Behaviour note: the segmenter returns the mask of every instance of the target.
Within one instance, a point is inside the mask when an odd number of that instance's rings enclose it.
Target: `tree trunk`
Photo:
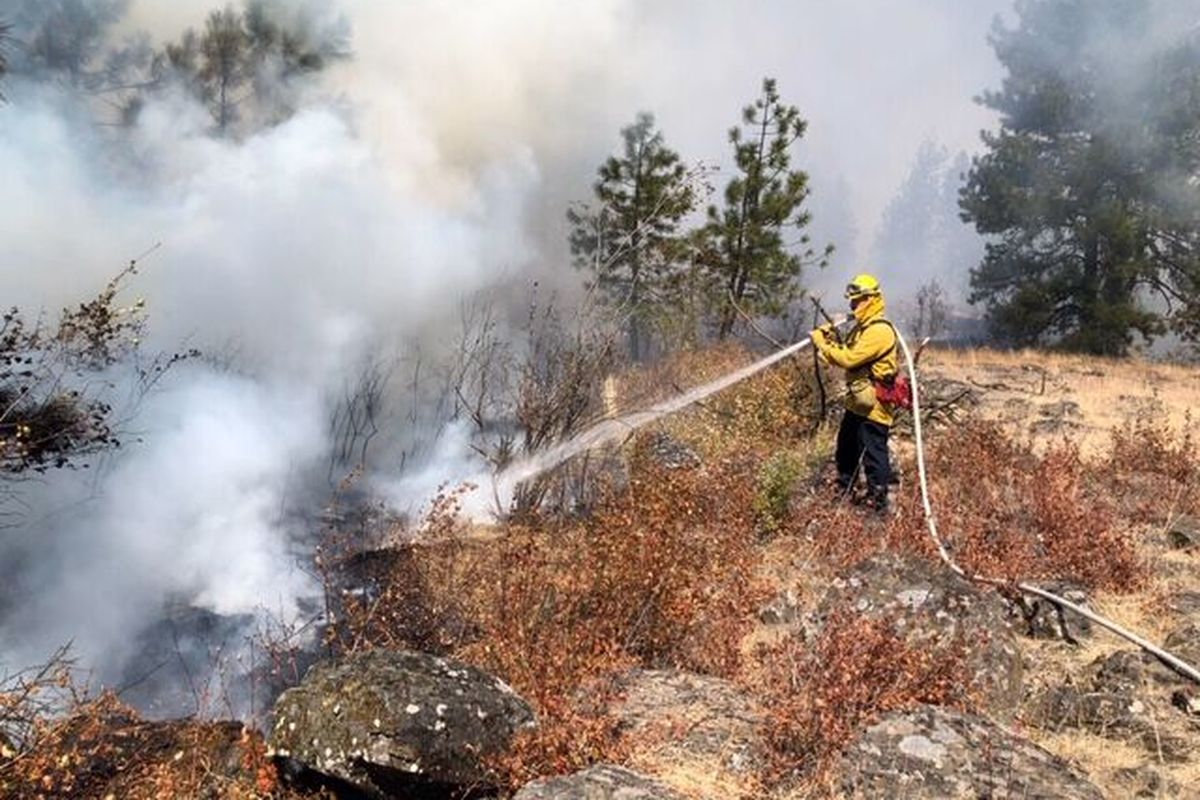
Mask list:
[[[726,298],[725,310],[718,333],[718,340],[724,340],[732,331],[733,325],[736,319],[734,303],[740,303],[744,297],[748,280],[749,269],[746,264],[745,245],[746,232],[751,211],[757,207],[759,193],[761,189],[760,182],[765,146],[768,136],[768,126],[771,105],[769,103],[763,107],[756,155],[755,159],[747,173],[746,184],[739,213],[738,231],[730,261],[730,273],[729,290],[733,300]]]

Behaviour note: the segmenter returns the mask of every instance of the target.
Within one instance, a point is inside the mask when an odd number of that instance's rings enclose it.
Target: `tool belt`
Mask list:
[[[846,386],[845,406],[850,411],[860,416],[868,416],[874,409],[878,401],[875,383],[869,376],[864,376],[849,382]]]

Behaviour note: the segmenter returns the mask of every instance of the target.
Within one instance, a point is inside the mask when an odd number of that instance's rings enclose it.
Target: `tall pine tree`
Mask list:
[[[1018,23],[1012,30],[997,23],[990,41],[1007,73],[1000,91],[985,93],[981,102],[1000,113],[1000,130],[983,136],[988,150],[974,162],[960,200],[963,217],[989,239],[982,263],[972,273],[972,300],[984,302],[995,333],[1016,344],[1048,343],[1095,354],[1124,355],[1139,335],[1148,341],[1171,328],[1194,340],[1200,332],[1200,201],[1196,182],[1200,169],[1200,43],[1186,2],[1136,0],[1024,0],[1017,5]]]
[[[616,307],[625,322],[631,359],[641,360],[648,352],[650,332],[658,316],[668,312],[666,291],[680,251],[678,233],[680,223],[696,204],[695,184],[677,153],[667,147],[651,113],[640,113],[633,124],[622,130],[623,154],[608,158],[601,167],[594,188],[596,204],[570,210],[567,215],[572,226],[570,243],[576,266],[591,273],[591,282],[608,302]]]
[[[345,20],[327,24],[302,8],[291,8],[279,0],[246,0],[244,10],[238,11],[230,6],[209,13],[202,31],[188,30],[175,42],[169,43],[154,58],[150,90],[180,86],[205,104],[213,118],[216,133],[223,137],[280,123],[294,113],[293,81],[348,56]],[[144,100],[140,95],[133,98],[124,116],[134,120]]]
[[[805,263],[816,259],[807,234],[801,233],[810,221],[810,214],[801,208],[810,191],[806,172],[790,169],[792,146],[804,135],[807,125],[796,107],[781,104],[774,79],[764,79],[760,96],[743,110],[741,125],[730,130],[737,172],[725,188],[723,208],[710,207],[707,230],[713,241],[716,254],[714,268],[719,275],[723,295],[719,299],[718,337],[725,338],[733,329],[739,307],[754,315],[777,315],[800,294],[799,276]],[[793,242],[788,240],[789,231],[797,234]],[[827,246],[823,256],[828,256],[834,248]]]

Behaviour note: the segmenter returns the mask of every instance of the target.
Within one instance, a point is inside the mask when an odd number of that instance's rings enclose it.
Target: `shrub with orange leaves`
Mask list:
[[[1072,444],[1060,444],[1039,455],[1029,444],[1016,440],[995,423],[979,421],[944,434],[926,444],[931,502],[936,512],[939,531],[955,561],[968,572],[1014,582],[1020,580],[1068,580],[1087,587],[1124,591],[1138,587],[1147,571],[1110,498],[1105,468],[1085,462]],[[823,522],[819,527],[839,533],[818,539],[822,554],[842,568],[881,551],[913,552],[936,558],[936,550],[928,534],[920,502],[918,485],[913,481],[897,499],[900,515],[878,525],[823,499],[811,499],[803,512]]]
[[[262,736],[235,722],[205,722],[186,720],[147,722],[110,692],[78,703],[59,716],[41,718],[26,747],[0,764],[0,788],[4,797],[19,800],[77,797],[119,797],[131,800],[155,800],[166,797],[209,797],[215,800],[288,800],[299,797],[280,785],[274,765],[267,756]]]
[[[1114,431],[1109,448],[1097,466],[1111,494],[1118,499],[1124,512],[1136,521],[1160,523],[1173,514],[1200,514],[1200,450],[1193,421],[1189,415],[1181,431],[1172,430],[1164,421],[1139,418]]]
[[[588,518],[527,515],[487,533],[439,517],[421,543],[399,548],[373,590],[359,599],[342,599],[328,640],[340,651],[413,646],[412,625],[423,620],[420,638],[503,678],[535,706],[540,728],[520,739],[511,755],[497,765],[506,780],[514,785],[538,776],[568,771],[597,761],[619,759],[622,746],[606,709],[614,698],[612,678],[634,666],[675,667],[732,678],[741,664],[741,640],[753,622],[753,611],[765,596],[754,580],[757,561],[754,501],[759,462],[756,458],[728,459],[701,468],[671,469],[657,462],[649,446],[639,442],[632,449],[627,480],[605,483]]]
[[[829,618],[817,642],[808,644],[797,635],[761,652],[764,706],[768,709],[769,782],[819,784],[834,759],[859,731],[887,713],[925,703],[963,708],[970,706],[973,689],[962,643],[949,642],[946,648],[917,648],[910,645],[884,621],[871,620],[845,610]]]
[[[622,757],[614,721],[604,713],[614,696],[609,679],[632,666],[675,667],[732,678],[741,663],[740,643],[753,621],[753,609],[763,597],[752,576],[756,562],[753,508],[755,465],[725,463],[698,470],[668,470],[641,454],[634,456],[631,480],[621,489],[612,489],[593,516],[580,526],[564,526],[552,532],[527,528],[510,530],[500,548],[503,553],[496,580],[476,601],[480,639],[462,650],[462,656],[503,676],[536,706],[541,727],[518,744],[511,758],[501,765],[513,783]]]

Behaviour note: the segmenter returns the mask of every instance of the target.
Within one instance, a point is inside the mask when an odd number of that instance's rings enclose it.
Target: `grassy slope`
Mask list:
[[[867,524],[858,509],[829,501],[830,426],[812,437],[814,396],[796,387],[812,363],[802,358],[662,422],[662,429],[698,450],[706,465],[699,470],[666,473],[649,462],[639,440],[608,456],[626,482],[596,495],[591,516],[573,520],[534,519],[485,531],[438,516],[424,540],[396,562],[390,585],[369,608],[346,608],[332,635],[341,649],[432,645],[497,673],[535,704],[544,725],[500,768],[514,786],[539,775],[565,772],[599,760],[618,761],[659,776],[691,797],[821,797],[820,775],[767,791],[757,778],[714,770],[712,760],[693,761],[672,744],[675,728],[630,741],[603,711],[606,679],[632,666],[676,667],[733,681],[769,712],[776,729],[815,742],[865,723],[885,708],[862,706],[828,719],[813,712],[810,693],[820,693],[826,709],[839,705],[838,686],[802,682],[793,690],[766,652],[802,660],[814,645],[790,638],[787,626],[764,626],[755,614],[764,599],[790,590],[801,608],[811,607],[838,573],[859,557],[887,548],[930,554],[911,480],[896,492],[901,514],[883,527]],[[956,423],[931,426],[931,460],[954,468],[933,475],[940,519],[960,540],[960,554],[1014,570],[1056,571],[1111,560],[1116,567],[1088,570],[1096,607],[1156,641],[1183,620],[1168,610],[1165,600],[1180,590],[1200,591],[1195,558],[1156,545],[1171,514],[1200,512],[1200,473],[1194,453],[1165,431],[1184,428],[1195,371],[1181,367],[1037,354],[930,351],[923,366],[933,400],[959,396],[958,424],[996,421],[1001,433],[972,440],[964,461]],[[725,349],[681,357],[651,373],[626,375],[611,385],[611,403],[623,411],[704,382],[750,360],[745,354]],[[127,770],[141,785],[122,785],[125,797],[154,797],[163,781],[203,780],[217,797],[282,797],[282,791],[252,763],[246,775],[222,784],[167,757]],[[1115,797],[1114,769],[1151,762],[1144,750],[1085,735],[1049,734],[1030,729],[1028,735],[1078,763]],[[1031,684],[1061,682],[1062,676],[1126,644],[1100,631],[1082,647],[1024,640]],[[52,765],[89,763],[98,748],[73,746],[65,763],[63,737],[45,736],[45,749],[0,767],[11,796],[40,796]],[[766,536],[760,511],[765,475],[780,456],[801,475],[777,524]],[[920,674],[899,674],[888,696],[892,708],[920,700]],[[1039,559],[1021,548],[1038,536],[1059,536],[1077,550]],[[1154,429],[1126,436],[1130,447],[1111,455],[1112,430],[1141,419]],[[1164,768],[1181,787],[1200,785],[1200,764]],[[1024,527],[995,553],[986,548],[988,535],[1006,527]],[[884,636],[874,655],[903,659],[907,654]],[[1026,473],[1054,479],[1053,467],[1070,474],[1062,486],[1021,478]],[[911,446],[898,436],[902,472],[913,474]],[[997,475],[970,473],[971,461],[995,459]],[[1088,505],[1086,515],[1057,514],[1075,501]],[[991,529],[973,529],[974,518],[987,514]],[[965,407],[968,388],[977,404]]]
[[[1065,439],[1078,445],[1085,456],[1100,456],[1110,445],[1113,431],[1139,420],[1153,420],[1180,434],[1190,427],[1200,370],[1189,366],[1047,353],[978,351],[931,353],[923,369],[930,374],[984,387],[976,414],[1001,421],[1015,436],[1029,436],[1042,446]],[[1159,547],[1167,525],[1176,514],[1196,510],[1182,507],[1179,500],[1167,492],[1146,519],[1126,520],[1148,566],[1148,583],[1134,592],[1099,591],[1092,597],[1095,610],[1160,644],[1170,630],[1187,621],[1163,602],[1178,592],[1200,591],[1200,556]],[[1111,797],[1122,795],[1113,774],[1117,769],[1152,764],[1156,760],[1143,749],[1095,736],[1070,732],[1048,733],[1030,729],[1033,738],[1053,752],[1078,762]],[[1094,660],[1132,645],[1102,629],[1079,648],[1056,642],[1023,641],[1032,669],[1029,680],[1034,683],[1061,683],[1063,674],[1078,672]],[[1160,766],[1162,772],[1177,781],[1187,796],[1200,797],[1200,763]]]

